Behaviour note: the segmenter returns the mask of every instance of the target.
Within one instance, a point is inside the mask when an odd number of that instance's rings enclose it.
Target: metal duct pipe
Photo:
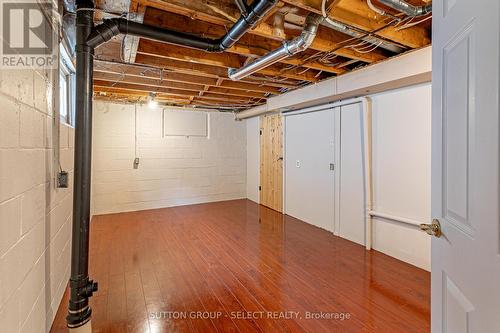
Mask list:
[[[246,0],[235,0],[235,2],[237,6],[240,11],[240,12],[243,16],[247,16],[248,13],[247,8],[248,7],[245,1]]]
[[[345,24],[336,20],[330,18],[323,23],[333,29],[353,37],[358,38],[362,40],[378,46],[385,49],[397,53],[402,53],[407,49],[394,43],[389,42],[375,36],[369,35]]]
[[[74,170],[73,209],[71,262],[70,289],[70,295],[67,319],[67,324],[70,329],[79,328],[85,326],[90,333],[90,325],[91,311],[88,300],[97,289],[97,284],[88,278],[90,208],[91,176],[92,122],[93,66],[94,47],[88,45],[87,40],[93,27],[93,13],[94,5],[93,0],[79,0],[77,4],[76,29],[76,109],[75,138]]]
[[[239,80],[252,74],[275,63],[305,50],[311,45],[316,35],[319,25],[323,20],[322,16],[315,14],[309,14],[306,18],[305,26],[300,36],[297,37],[290,41],[285,42],[280,48],[274,50],[252,62],[249,64],[238,69],[228,69],[228,77],[233,80]]]
[[[246,16],[242,15],[238,20],[231,28],[226,35],[217,40],[198,37],[193,35],[161,28],[154,26],[139,23],[127,20],[123,18],[114,18],[104,20],[102,24],[94,28],[88,38],[88,44],[95,47],[109,40],[115,36],[121,34],[133,35],[158,41],[204,50],[210,52],[221,52],[233,46],[246,32],[254,27],[276,4],[278,0],[255,0],[248,9]]]
[[[402,0],[378,0],[383,4],[394,9],[399,11],[409,16],[413,17],[422,16],[432,12],[432,4],[428,4],[424,6],[415,6],[406,2]]]
[[[221,38],[219,45],[222,51],[231,47],[249,30],[253,28],[276,4],[279,0],[255,0],[248,9],[248,13],[246,16],[242,15],[239,20],[235,23],[225,36]]]

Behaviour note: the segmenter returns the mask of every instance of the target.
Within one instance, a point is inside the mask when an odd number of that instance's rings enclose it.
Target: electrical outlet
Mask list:
[[[57,176],[57,187],[60,188],[68,188],[69,184],[69,175],[67,171],[60,171]]]

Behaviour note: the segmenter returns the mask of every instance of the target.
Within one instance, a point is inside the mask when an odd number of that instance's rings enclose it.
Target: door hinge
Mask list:
[[[262,189],[261,185],[260,187],[259,185],[258,190],[261,191]]]
[[[334,163],[330,163],[330,170],[333,171],[335,170],[335,164]]]
[[[260,135],[262,135],[262,130],[260,130]]]

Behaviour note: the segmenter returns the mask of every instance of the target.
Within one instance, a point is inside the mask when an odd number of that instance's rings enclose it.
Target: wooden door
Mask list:
[[[441,224],[442,236],[432,238],[432,333],[486,333],[500,332],[500,297],[499,156],[499,36],[500,2],[496,0],[433,0],[433,95],[432,118],[433,125],[432,142],[432,215]]]
[[[281,115],[267,115],[261,117],[260,156],[260,204],[266,206],[282,213],[283,207],[283,120]]]

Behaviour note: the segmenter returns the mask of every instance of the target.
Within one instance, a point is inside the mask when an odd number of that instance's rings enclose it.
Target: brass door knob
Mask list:
[[[432,236],[434,236],[438,238],[441,237],[442,234],[441,227],[438,219],[433,219],[432,224],[420,224],[420,230],[421,230]]]

